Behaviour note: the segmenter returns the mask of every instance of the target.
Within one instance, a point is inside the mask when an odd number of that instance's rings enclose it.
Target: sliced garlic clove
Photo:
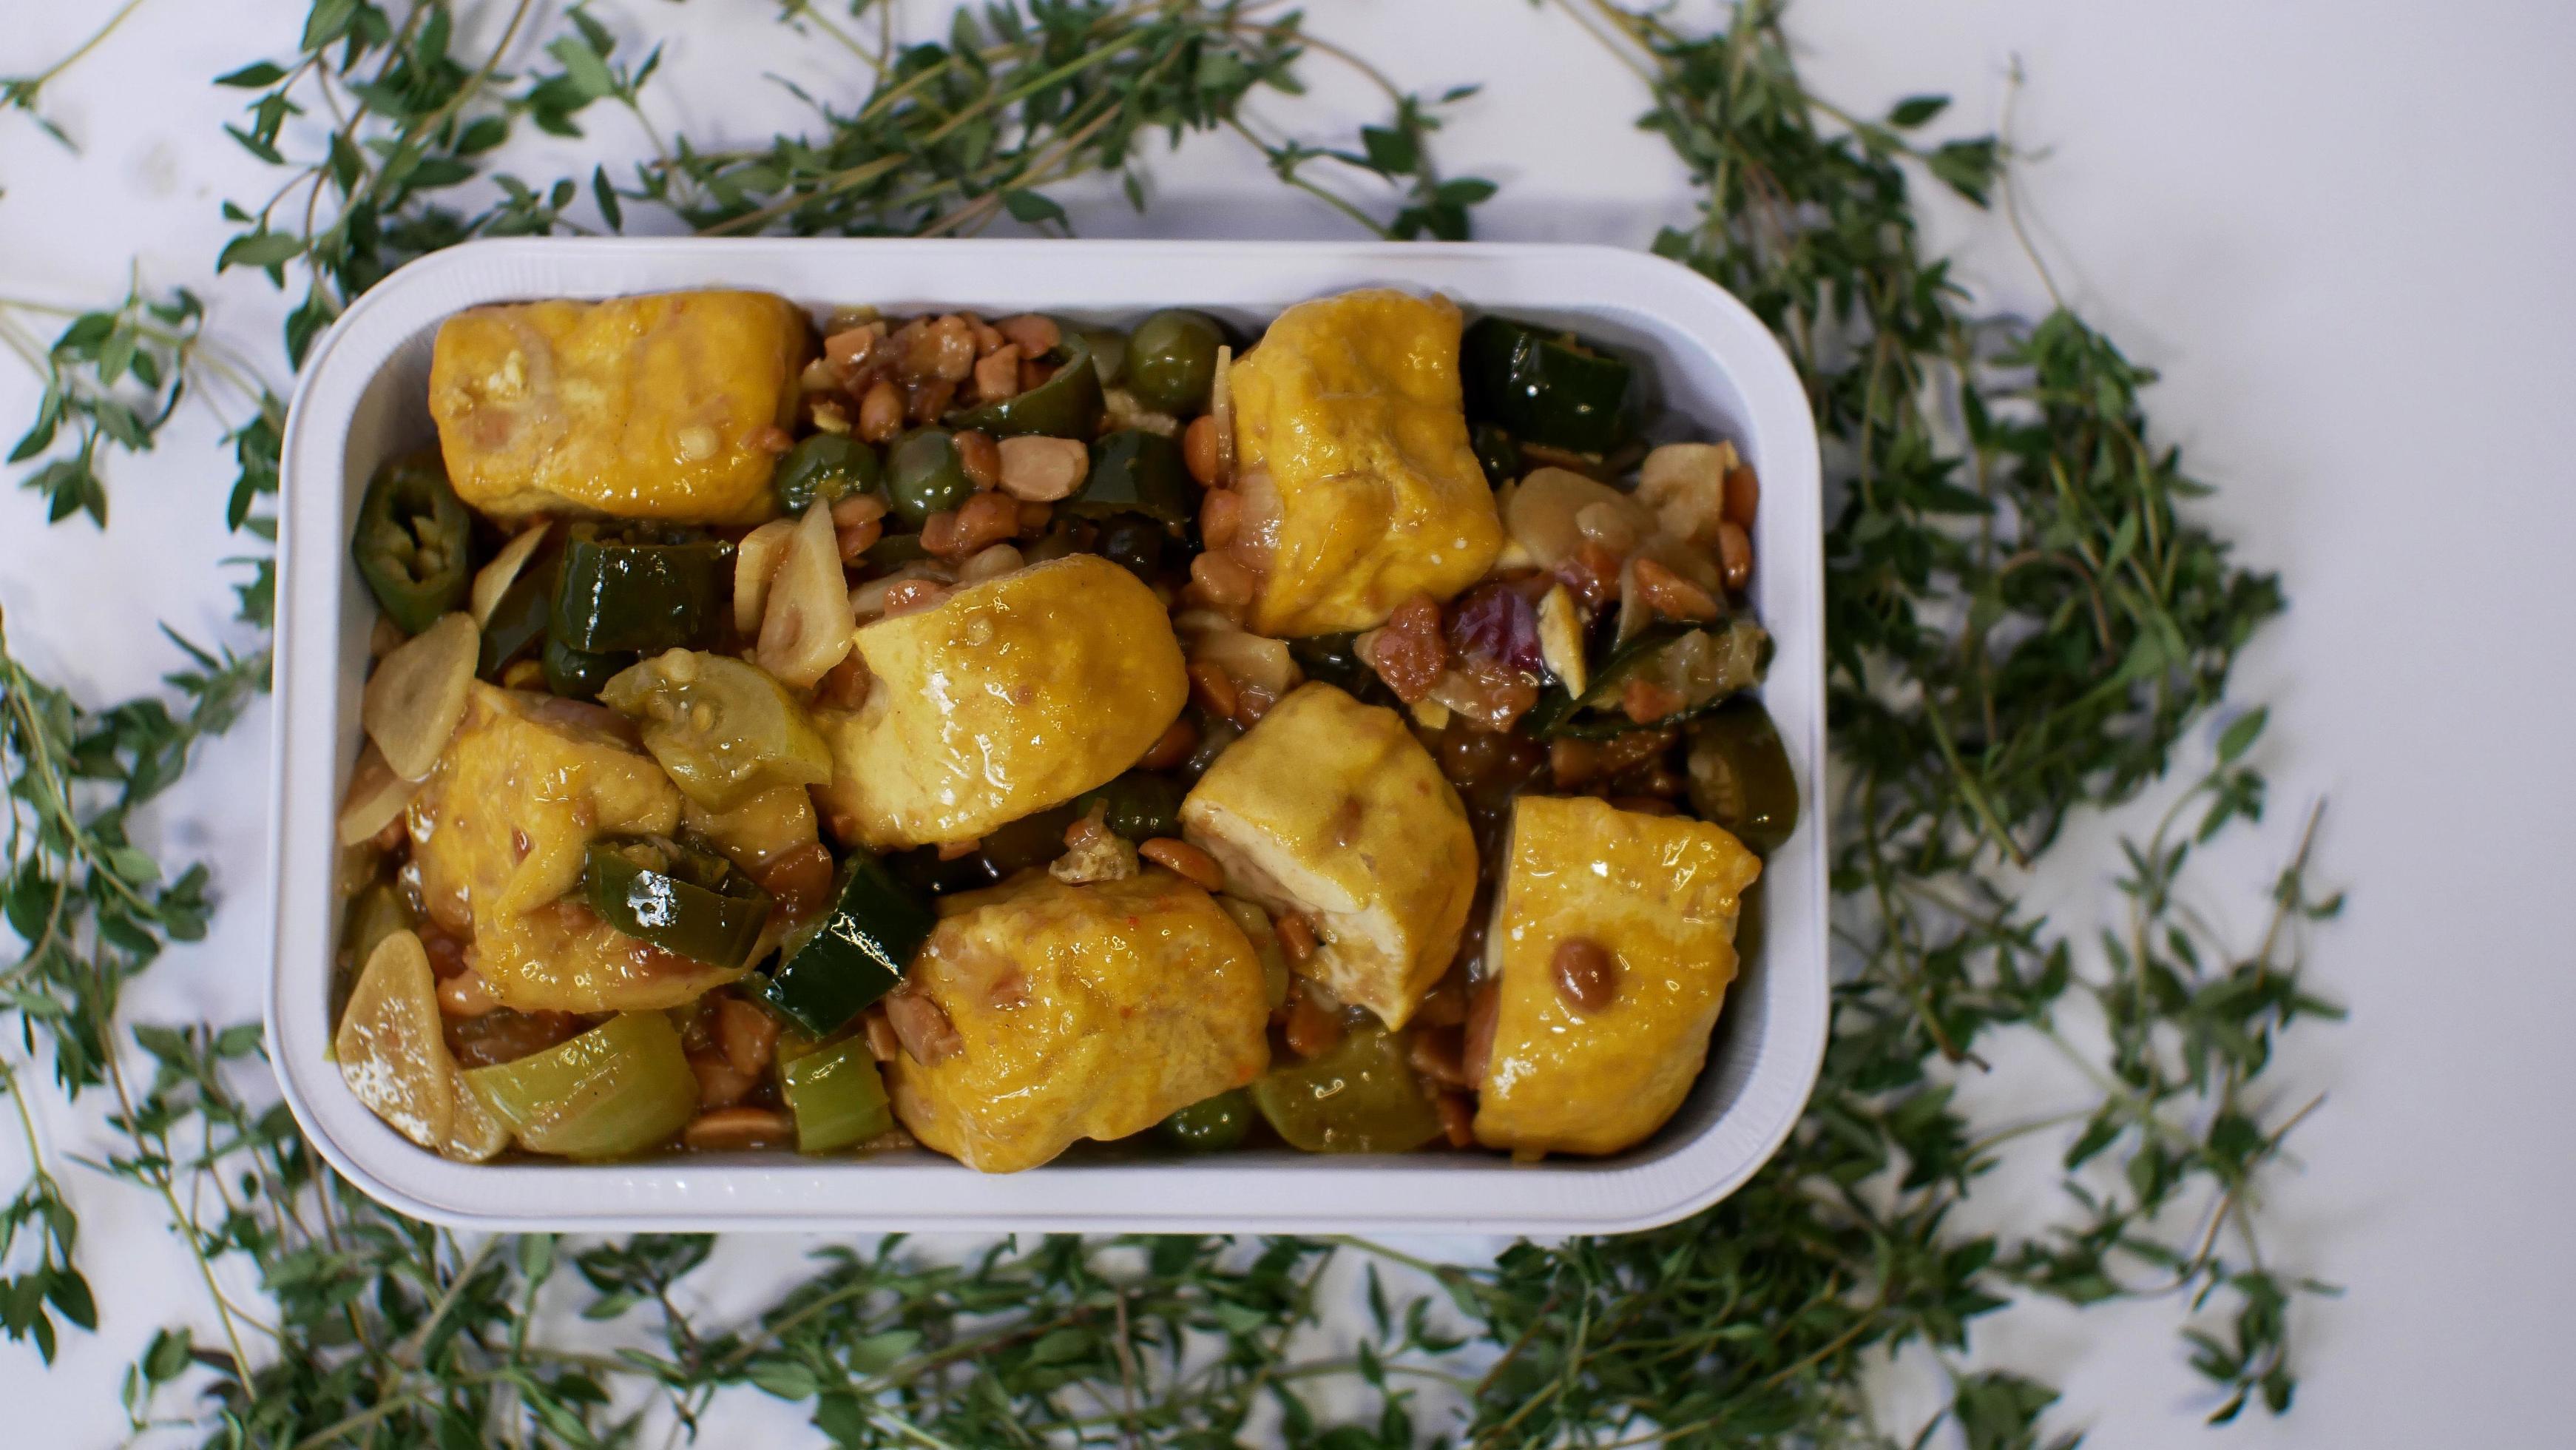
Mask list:
[[[461,611],[444,615],[426,631],[385,656],[365,685],[361,707],[362,725],[396,775],[413,782],[427,777],[463,717],[474,676],[481,634],[471,616]]]

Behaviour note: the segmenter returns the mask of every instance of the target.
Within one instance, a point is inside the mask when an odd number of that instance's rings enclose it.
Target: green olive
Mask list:
[[[1248,1093],[1239,1087],[1173,1112],[1158,1125],[1157,1134],[1165,1143],[1191,1153],[1217,1152],[1232,1148],[1241,1143],[1250,1126],[1253,1110]]]
[[[891,511],[917,527],[934,514],[959,507],[975,493],[975,486],[968,478],[951,433],[943,428],[924,427],[903,435],[892,445],[885,472]]]
[[[817,499],[829,505],[850,494],[867,492],[878,486],[882,470],[876,451],[866,443],[848,436],[823,433],[802,440],[781,459],[773,476],[773,490],[784,512],[791,517],[803,515]]]
[[[1207,409],[1218,349],[1223,340],[1218,324],[1203,313],[1176,309],[1155,313],[1136,328],[1130,340],[1125,369],[1128,389],[1148,407],[1176,415],[1197,414]]]

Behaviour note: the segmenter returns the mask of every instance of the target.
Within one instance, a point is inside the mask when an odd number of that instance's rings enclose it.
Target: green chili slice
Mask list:
[[[1797,825],[1800,806],[1794,774],[1774,723],[1758,699],[1741,694],[1725,702],[1691,727],[1687,757],[1688,793],[1694,810],[1704,819],[1725,828],[1757,855],[1768,855],[1787,840]]]
[[[1097,519],[1123,513],[1139,514],[1165,524],[1181,524],[1196,518],[1199,491],[1188,477],[1179,445],[1168,437],[1141,429],[1116,430],[1092,445],[1089,470],[1081,491],[1058,507],[1075,516]]]
[[[746,965],[772,907],[769,895],[717,856],[654,840],[598,841],[587,849],[583,884],[589,907],[614,929],[681,956],[728,970]]]
[[[1089,441],[1096,435],[1105,407],[1101,376],[1093,363],[1089,345],[1077,335],[1065,344],[1069,355],[1047,381],[1016,396],[949,414],[945,421],[951,429],[974,429],[996,437],[1041,435]]]
[[[1604,455],[1628,440],[1637,427],[1636,371],[1627,361],[1590,348],[1572,335],[1499,316],[1486,316],[1467,328],[1461,342],[1461,374],[1469,420],[1498,425],[1515,439],[1584,454]]]
[[[789,942],[778,967],[761,990],[769,1004],[806,1031],[828,1037],[893,987],[937,922],[932,909],[865,852],[855,852],[843,863],[835,907],[822,921]]]
[[[552,639],[570,648],[592,653],[658,650],[706,643],[727,602],[732,549],[721,540],[633,541],[585,535],[579,530],[565,547],[552,609]]]
[[[351,542],[356,567],[387,616],[408,633],[420,634],[444,614],[461,607],[470,589],[470,515],[450,486],[440,456],[431,450],[394,459],[377,470],[362,500]]]

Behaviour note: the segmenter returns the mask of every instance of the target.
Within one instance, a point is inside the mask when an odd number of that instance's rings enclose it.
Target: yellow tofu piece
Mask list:
[[[819,718],[836,760],[828,795],[832,825],[844,840],[875,850],[969,840],[1104,783],[1134,763],[1178,716],[1188,692],[1183,657],[1160,600],[1130,572],[1096,555],[1071,555],[956,591],[933,608],[867,624],[854,637],[873,682],[864,704],[854,713]]]
[[[1595,798],[1519,797],[1487,943],[1487,971],[1499,977],[1499,1016],[1474,1128],[1480,1143],[1524,1154],[1555,1152],[1600,1155],[1630,1147],[1659,1128],[1680,1105],[1703,1067],[1711,1032],[1737,965],[1734,937],[1742,893],[1759,875],[1761,862],[1728,832],[1704,821],[1620,811]],[[1616,965],[1614,998],[1597,1013],[1576,1010],[1558,990],[1553,960],[1560,942],[1585,937],[1607,949]]]
[[[1503,537],[1491,493],[1468,440],[1458,368],[1461,315],[1448,300],[1374,288],[1298,304],[1281,314],[1230,374],[1238,471],[1250,541],[1270,546],[1269,569],[1251,607],[1250,625],[1257,634],[1295,636],[1374,628],[1404,599],[1421,592],[1446,601],[1482,576],[1501,550]]]
[[[1396,712],[1362,704],[1332,685],[1315,682],[1290,694],[1213,764],[1183,802],[1183,834],[1226,867],[1229,889],[1275,911],[1300,911],[1316,926],[1319,949],[1292,969],[1323,984],[1343,1002],[1368,1007],[1391,1028],[1401,1027],[1456,954],[1478,877],[1473,835],[1458,796]]]
[[[702,525],[754,524],[772,516],[773,430],[793,423],[800,371],[809,353],[810,323],[796,305],[766,292],[706,290],[585,302],[562,300],[471,308],[444,321],[435,340],[429,398],[450,480],[465,504],[504,519],[542,512],[583,512]]]
[[[476,683],[463,721],[407,813],[428,914],[442,929],[469,939],[467,961],[513,1009],[585,1012],[644,1010],[677,1005],[739,975],[687,959],[626,936],[603,923],[577,898],[588,844],[602,836],[671,833],[684,805],[678,791],[612,712]]]
[[[1268,1065],[1263,972],[1246,937],[1208,893],[1157,866],[1127,880],[1072,887],[1038,871],[942,903],[947,914],[915,957],[902,990],[924,994],[945,1012],[963,1049],[928,1067],[899,1052],[888,1067],[891,1102],[901,1122],[920,1142],[983,1172],[1014,1172],[1044,1164],[1079,1139],[1115,1140],[1144,1130],[1178,1109],[1256,1079]]]

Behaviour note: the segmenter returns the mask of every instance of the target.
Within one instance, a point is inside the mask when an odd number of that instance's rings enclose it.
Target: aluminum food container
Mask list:
[[[1573,1233],[1640,1229],[1684,1217],[1745,1183],[1793,1128],[1816,1078],[1828,1027],[1826,849],[1817,808],[1823,745],[1820,471],[1816,432],[1791,364],[1750,310],[1686,268],[1640,253],[1578,245],[674,239],[482,241],[406,265],[357,301],[316,346],[295,392],[285,433],[273,810],[274,958],[266,1014],[277,1071],[297,1121],[330,1165],[380,1202],[420,1218],[485,1229]],[[1796,835],[1769,859],[1761,886],[1766,923],[1729,992],[1704,1075],[1671,1124],[1624,1155],[1520,1164],[1481,1152],[1352,1157],[1252,1151],[1188,1160],[1069,1159],[1019,1175],[985,1176],[924,1150],[863,1158],[800,1158],[788,1153],[674,1156],[633,1162],[456,1164],[415,1148],[348,1094],[328,1056],[335,939],[335,815],[356,750],[373,602],[350,562],[347,521],[377,463],[434,439],[425,399],[434,331],[447,315],[481,303],[723,286],[774,290],[820,313],[836,304],[1129,319],[1165,305],[1199,306],[1252,329],[1294,302],[1373,284],[1442,292],[1464,306],[1565,323],[1651,361],[1660,400],[1700,436],[1733,440],[1762,479],[1753,596],[1778,648],[1764,689],[1808,803]]]

